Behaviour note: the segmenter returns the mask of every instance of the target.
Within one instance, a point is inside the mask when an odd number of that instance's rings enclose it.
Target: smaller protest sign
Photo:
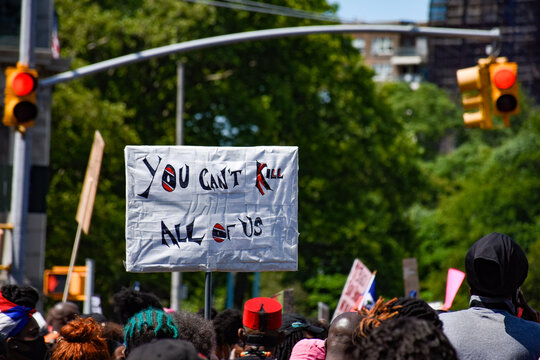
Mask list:
[[[354,261],[348,277],[332,319],[333,319],[342,313],[351,311],[353,309],[359,298],[363,296],[368,287],[372,281],[373,275],[369,269],[358,259],[355,259]]]

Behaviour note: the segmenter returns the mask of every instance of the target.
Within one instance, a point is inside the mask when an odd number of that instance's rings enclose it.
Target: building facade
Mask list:
[[[388,33],[362,33],[354,35],[353,46],[361,52],[367,65],[369,65],[375,71],[374,81],[403,81],[414,84],[425,80],[427,69],[427,39],[424,37],[417,37],[406,34]],[[392,25],[404,25],[407,23],[395,23]]]

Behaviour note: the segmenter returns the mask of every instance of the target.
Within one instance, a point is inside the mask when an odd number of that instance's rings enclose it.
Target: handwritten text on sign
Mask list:
[[[297,220],[298,164],[296,147],[252,147],[248,148],[175,146],[129,146],[125,148],[127,205],[126,212],[126,267],[128,271],[139,272],[166,271],[284,271],[297,269]]]

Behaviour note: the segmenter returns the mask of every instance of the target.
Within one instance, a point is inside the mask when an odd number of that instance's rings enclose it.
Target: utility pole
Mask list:
[[[10,274],[10,281],[16,284],[23,284],[25,281],[25,256],[27,229],[28,199],[29,193],[29,176],[30,160],[32,137],[31,138],[32,130],[30,129],[24,133],[16,130],[14,134],[12,191],[11,198],[11,206],[9,215],[10,221],[13,225],[12,238],[12,270]],[[21,21],[19,45],[19,63],[30,67],[34,67],[34,45],[35,11],[33,11],[33,5],[32,0],[22,0],[21,7]]]
[[[183,116],[184,94],[184,66],[182,62],[177,62],[177,92],[176,115],[176,145],[183,145],[184,140],[183,137]],[[171,277],[171,285],[170,306],[173,310],[177,311],[181,310],[181,303],[183,294],[182,279],[182,272],[172,272]]]

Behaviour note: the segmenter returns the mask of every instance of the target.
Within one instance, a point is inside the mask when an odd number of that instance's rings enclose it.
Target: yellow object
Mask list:
[[[36,102],[36,94],[38,86],[38,73],[35,69],[31,69],[24,65],[18,63],[16,67],[10,67],[6,68],[5,73],[6,81],[4,95],[4,112],[2,121],[5,126],[12,126],[16,127],[18,131],[25,132],[26,128],[34,126],[34,121],[38,113],[38,108]]]
[[[509,116],[514,115],[519,113],[518,83],[517,74],[518,67],[516,62],[508,62],[506,58],[501,57],[496,59],[495,63],[490,64],[489,69],[491,88],[491,92],[493,111],[494,115],[502,116],[506,126],[509,127]]]
[[[458,70],[456,74],[460,93],[462,93],[462,103],[465,111],[463,115],[464,124],[468,127],[477,127],[489,129],[492,128],[489,77],[489,68],[488,70],[489,59],[480,59],[477,66]]]
[[[62,300],[64,289],[67,279],[69,268],[69,266],[54,266],[52,269],[44,271],[44,278],[43,291],[45,295],[57,300]],[[83,301],[85,300],[85,294],[86,266],[74,266],[72,272],[68,294],[68,300]]]

